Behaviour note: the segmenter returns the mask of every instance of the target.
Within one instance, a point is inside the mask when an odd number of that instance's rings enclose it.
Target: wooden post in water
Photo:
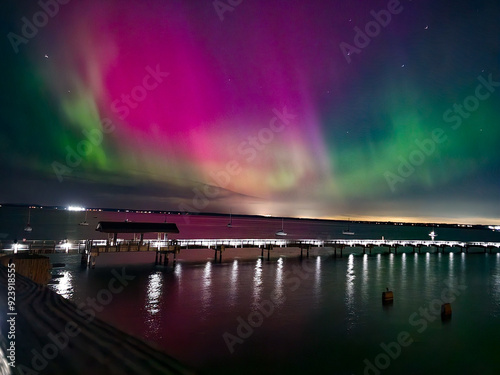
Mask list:
[[[311,246],[312,245],[308,245],[307,248],[307,253],[306,257],[309,258],[309,254]]]

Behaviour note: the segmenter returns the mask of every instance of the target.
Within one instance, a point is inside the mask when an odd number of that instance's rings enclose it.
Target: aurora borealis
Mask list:
[[[190,1],[150,0],[146,1],[48,0],[39,2],[6,0],[2,5],[2,53],[1,119],[2,177],[0,201],[8,202],[216,212],[322,218],[399,219],[408,221],[441,220],[452,222],[500,223],[500,165],[498,148],[500,117],[499,63],[500,5],[497,1],[370,1]],[[390,8],[399,10],[384,18]],[[354,48],[346,54],[345,42]]]

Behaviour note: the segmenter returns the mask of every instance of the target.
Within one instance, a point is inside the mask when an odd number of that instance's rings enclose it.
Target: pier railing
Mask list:
[[[459,241],[413,240],[365,239],[333,239],[329,240],[311,239],[172,239],[166,240],[146,239],[142,241],[118,239],[115,244],[112,240],[48,241],[44,240],[33,240],[18,242],[0,242],[0,249],[5,252],[62,253],[76,252],[80,253],[93,251],[100,252],[161,251],[172,250],[173,246],[180,249],[217,249],[222,247],[229,248],[258,248],[279,247],[301,248],[310,247],[331,247],[335,248],[360,247],[364,249],[370,249],[380,247],[397,248],[401,247],[420,248],[424,247],[469,249],[473,247],[487,249],[500,249],[500,242],[487,242],[473,241],[469,242]]]

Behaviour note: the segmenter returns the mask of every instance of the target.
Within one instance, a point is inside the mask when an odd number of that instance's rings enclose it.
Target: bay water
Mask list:
[[[66,263],[65,267],[56,271],[61,276],[51,288],[86,311],[156,346],[185,363],[201,374],[306,374],[499,374],[500,360],[497,353],[500,333],[500,255],[476,249],[468,254],[458,252],[412,254],[410,249],[396,255],[379,248],[370,255],[363,255],[361,249],[354,248],[335,259],[331,248],[314,248],[308,258],[299,258],[299,250],[279,248],[272,251],[271,260],[259,258],[260,250],[244,249],[227,249],[221,263],[216,263],[210,250],[182,250],[176,266],[154,266],[154,253],[100,254],[95,269],[81,268],[79,254],[51,254],[52,261]],[[274,232],[282,226],[279,218],[233,218],[233,228],[227,228],[228,217],[191,216],[187,222],[183,216],[127,213],[128,220],[177,222],[180,232],[176,238],[274,238]],[[124,220],[125,213],[98,212],[94,215],[88,214],[89,227],[78,227],[83,213],[50,211],[44,218],[40,210],[31,213],[32,237],[43,239],[74,239],[99,238],[94,230],[97,220]],[[350,223],[358,238],[428,239],[429,227]],[[283,222],[290,238],[341,238],[346,223],[289,219]],[[500,241],[498,233],[486,230],[459,228],[435,228],[440,240]],[[21,238],[26,213],[8,211],[1,207],[0,224],[4,239]],[[116,272],[124,276],[126,285],[107,299],[102,298]],[[440,304],[451,301],[453,314],[450,320],[441,321]],[[394,303],[387,305],[382,304],[381,295],[387,287],[394,292]]]

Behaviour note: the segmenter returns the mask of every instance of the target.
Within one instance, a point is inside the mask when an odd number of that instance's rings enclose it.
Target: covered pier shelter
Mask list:
[[[163,263],[168,264],[168,254],[173,252],[175,261],[175,256],[181,248],[175,244],[170,244],[167,240],[167,234],[174,233],[179,233],[178,227],[175,223],[157,222],[101,221],[97,224],[96,231],[109,234],[108,240],[87,240],[84,253],[81,260],[84,266],[90,265],[95,266],[96,257],[101,253],[140,252],[156,251],[156,263],[161,262],[161,256],[164,255]],[[124,241],[117,239],[119,234],[130,233],[134,233],[134,240],[130,241]],[[158,240],[144,240],[144,233],[158,233]],[[136,240],[135,235],[140,234],[140,239]]]
[[[97,223],[96,231],[111,234],[113,234],[113,244],[116,245],[118,233],[129,233],[140,234],[139,244],[142,245],[144,238],[144,233],[158,233],[158,235],[172,233],[180,233],[175,223],[138,222],[134,222],[124,221],[120,222],[112,221],[102,221]]]

